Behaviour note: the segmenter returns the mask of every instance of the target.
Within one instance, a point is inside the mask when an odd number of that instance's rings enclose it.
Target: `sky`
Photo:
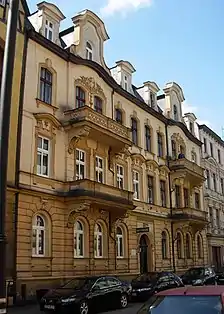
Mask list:
[[[61,30],[73,25],[71,19],[77,12],[88,8],[100,16],[103,20],[110,38],[105,44],[105,60],[109,68],[117,61],[122,59],[131,62],[136,71],[133,75],[133,84],[140,87],[144,81],[155,81],[162,90],[166,82],[175,81],[182,87],[186,99],[183,108],[185,112],[194,112],[200,124],[205,123],[217,133],[224,138],[224,19],[224,0],[84,0],[80,1],[62,0],[48,0],[58,6],[67,19],[62,22]],[[31,12],[36,11],[36,0],[27,0]]]

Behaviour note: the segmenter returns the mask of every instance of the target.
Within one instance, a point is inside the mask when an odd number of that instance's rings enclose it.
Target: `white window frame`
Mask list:
[[[83,223],[78,220],[77,220],[74,225],[74,258],[84,258],[84,228]],[[79,250],[80,242],[80,237],[82,237],[82,250],[83,254],[80,254],[80,248]],[[82,230],[79,230],[77,227],[78,224],[80,224],[82,228]],[[75,246],[76,243],[76,248]]]
[[[50,173],[50,140],[48,138],[38,135],[37,142],[37,171],[37,175],[45,177],[49,177]],[[45,174],[43,174],[43,156],[46,155],[48,156],[47,169],[47,175]],[[48,141],[48,150],[44,150],[46,149],[42,148],[43,147],[43,141],[46,140]],[[40,168],[40,172],[38,172],[38,157],[39,153],[41,156],[41,161]],[[38,146],[39,138],[40,138],[42,142],[42,146],[40,149]]]
[[[93,60],[93,51],[92,44],[91,43],[87,41],[86,44],[86,59],[91,60]],[[90,49],[87,44],[88,44],[92,47]]]
[[[121,165],[117,164],[116,168],[117,180],[117,187],[120,189],[124,189],[124,167]],[[120,173],[122,172],[122,174]],[[121,170],[122,168],[122,171]]]
[[[96,182],[100,183],[104,183],[104,159],[99,156],[96,156],[95,161],[96,162],[95,167],[96,178]],[[102,168],[99,167],[99,160],[102,160]],[[100,173],[102,173],[102,182],[99,180],[100,176]]]
[[[54,33],[54,26],[53,22],[47,19],[45,21],[45,33],[44,33],[46,38],[51,41],[53,41]],[[52,37],[50,40],[49,35],[51,31]],[[52,28],[51,26],[52,24]]]
[[[103,258],[103,232],[102,227],[98,222],[95,226],[94,231],[94,257],[97,258]],[[101,249],[102,255],[100,255],[99,243],[101,242],[101,246],[102,246]],[[101,231],[96,230],[96,228],[99,226],[101,230]],[[101,237],[101,241],[100,240]]]
[[[46,222],[43,216],[39,215],[36,215],[33,220],[32,225],[32,256],[35,257],[44,257],[45,255],[45,250],[46,242],[45,244],[46,238]],[[43,254],[40,254],[39,251],[39,240],[41,236],[42,232],[43,230],[43,240],[42,238],[43,246]],[[36,244],[34,249],[33,245],[33,235],[34,231],[36,234]],[[38,225],[37,220],[39,216],[43,221],[43,226]]]
[[[124,88],[127,92],[128,90],[128,78],[125,74],[124,76]]]
[[[78,158],[79,158],[78,160],[76,155],[75,155],[76,161],[76,180],[81,180],[85,179],[86,175],[86,152],[82,150],[78,149],[76,149],[75,154],[77,153],[78,151]],[[82,179],[80,169],[82,165],[84,168],[84,174]],[[82,155],[82,153],[84,157],[84,161],[81,160]],[[77,171],[77,165],[78,167],[78,174]]]
[[[135,200],[139,200],[140,198],[140,185],[139,176],[139,172],[134,170],[133,173],[133,189],[134,193],[133,197]]]
[[[120,234],[119,235],[116,231],[117,248],[117,250],[116,255],[117,253],[117,258],[122,259],[120,258],[124,258],[124,240],[123,231],[121,227],[116,227],[120,229],[122,233]],[[122,251],[121,253],[120,247],[120,243],[122,246]]]

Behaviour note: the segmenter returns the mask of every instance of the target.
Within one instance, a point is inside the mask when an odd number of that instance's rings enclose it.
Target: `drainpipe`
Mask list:
[[[114,99],[113,98],[114,94],[114,90],[113,88],[111,95],[111,101],[112,115],[112,119],[114,119]]]
[[[171,250],[172,258],[173,270],[174,274],[176,272],[175,255],[175,249],[174,228],[174,223],[172,219],[173,211],[172,198],[172,194],[171,177],[169,172],[168,177],[169,191],[170,205],[171,223]],[[167,158],[167,163],[168,169],[170,165],[169,154],[169,149],[168,132],[168,128],[167,124],[165,124],[166,142],[167,152],[166,156],[167,154],[166,160]]]

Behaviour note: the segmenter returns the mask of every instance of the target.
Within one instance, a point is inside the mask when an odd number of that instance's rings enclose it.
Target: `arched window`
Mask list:
[[[134,145],[138,145],[138,127],[137,120],[135,118],[131,118],[131,124],[132,140]]]
[[[93,59],[93,50],[92,46],[88,41],[86,44],[86,59],[91,60]]]
[[[39,92],[40,94],[39,96],[40,100],[46,103],[51,104],[52,102],[52,90],[53,76],[51,72],[47,69],[43,67],[41,67],[40,76],[40,88]]]
[[[35,256],[44,256],[45,254],[45,250],[46,232],[46,225],[45,221],[43,217],[39,215],[36,215],[33,221],[32,230],[32,255]]]
[[[116,110],[115,108],[115,118],[116,122],[120,123],[121,125],[123,121],[122,112],[121,110],[117,108]]]
[[[203,248],[201,235],[197,235],[197,245],[198,257],[199,259],[203,258]]]
[[[102,114],[103,108],[103,103],[101,98],[97,96],[95,96],[94,99],[94,110],[97,112]]]
[[[178,112],[177,107],[175,104],[173,107],[173,113],[175,122],[176,121],[178,121]]]
[[[162,257],[163,259],[167,259],[168,257],[168,251],[167,253],[168,244],[167,235],[165,231],[163,231],[162,234],[161,244],[162,246]]]
[[[94,237],[94,253],[96,258],[102,258],[103,256],[103,234],[101,225],[97,223],[95,226]]]
[[[76,221],[74,225],[74,257],[84,257],[84,229],[83,225],[80,221]]]
[[[191,237],[187,232],[186,237],[186,258],[189,259],[191,258],[191,250],[192,252],[191,247]]]
[[[85,92],[81,87],[77,86],[76,89],[76,109],[85,106]]]
[[[124,241],[122,229],[119,227],[117,227],[116,232],[117,248],[117,257],[120,258],[124,257]]]
[[[179,231],[177,234],[177,240],[176,238],[177,244],[177,255],[178,259],[182,259],[183,257],[183,253],[182,246],[183,248],[182,243],[183,245],[182,241],[182,237]]]

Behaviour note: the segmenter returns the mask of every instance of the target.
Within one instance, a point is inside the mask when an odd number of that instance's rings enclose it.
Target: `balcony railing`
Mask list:
[[[204,169],[195,163],[185,158],[180,159],[172,160],[169,163],[171,171],[172,170],[187,170],[197,174],[202,177],[204,177]]]
[[[177,219],[184,220],[182,219],[191,220],[198,220],[202,221],[207,222],[207,212],[198,209],[190,208],[182,208],[180,209],[172,209],[172,218]]]

